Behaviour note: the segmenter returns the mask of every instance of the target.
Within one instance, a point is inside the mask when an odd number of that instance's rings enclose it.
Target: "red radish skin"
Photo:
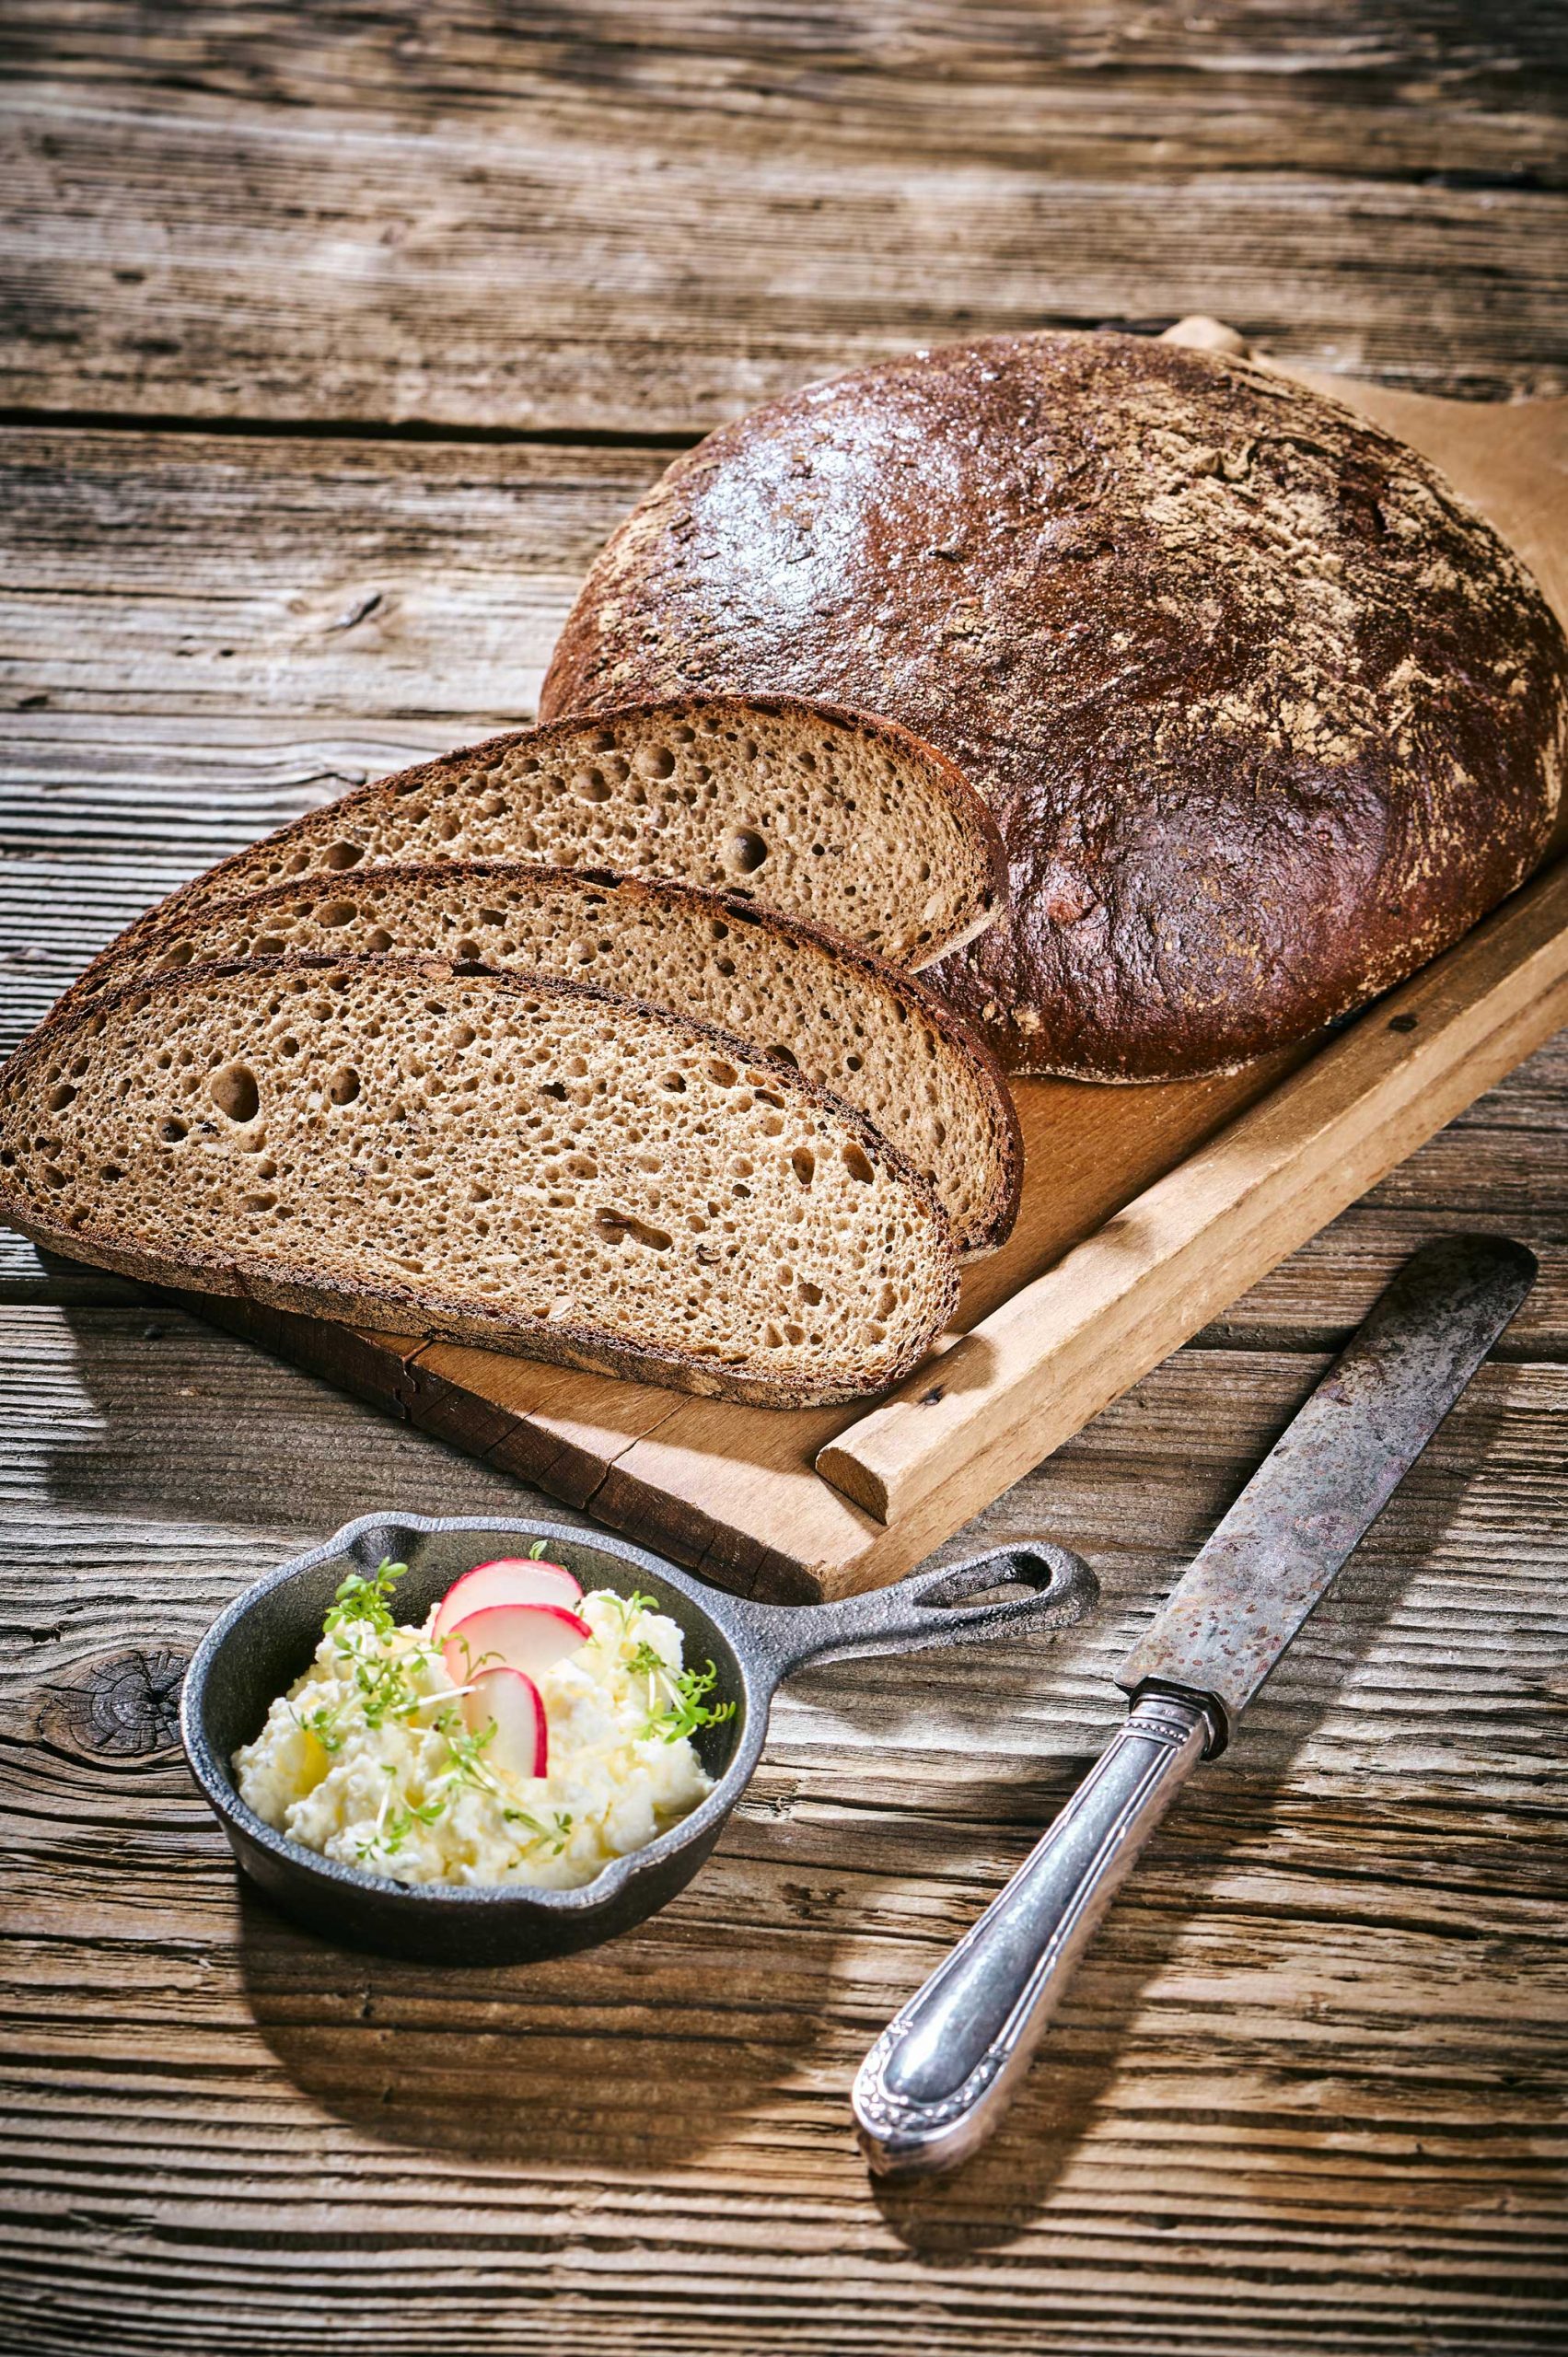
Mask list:
[[[483,1671],[462,1698],[461,1710],[470,1733],[479,1734],[493,1721],[496,1730],[485,1756],[496,1766],[522,1778],[544,1777],[548,1771],[548,1726],[543,1701],[531,1678],[510,1666],[498,1666]]]
[[[465,1686],[483,1668],[503,1665],[536,1679],[557,1662],[593,1639],[590,1626],[574,1612],[554,1604],[505,1604],[487,1608],[468,1615],[451,1628],[443,1641],[442,1655],[447,1673],[454,1686]]]
[[[478,1566],[459,1577],[442,1598],[433,1628],[433,1638],[438,1645],[459,1620],[479,1610],[506,1605],[555,1605],[573,1611],[583,1596],[580,1585],[564,1567],[531,1559],[502,1559]]]

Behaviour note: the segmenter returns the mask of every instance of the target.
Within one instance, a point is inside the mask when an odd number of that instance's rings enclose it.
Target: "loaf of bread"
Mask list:
[[[996,339],[894,360],[776,402],[721,430],[674,464],[607,546],[565,626],[541,698],[547,717],[703,689],[821,694],[903,722],[952,757],[992,802],[1011,864],[1011,912],[935,977],[1014,1069],[1148,1080],[1225,1069],[1341,1016],[1441,950],[1520,882],[1546,844],[1558,796],[1568,710],[1568,653],[1560,624],[1509,550],[1418,455],[1330,401],[1239,362],[1160,342],[1108,334]]]
[[[765,1062],[719,1029],[553,977],[464,970],[448,962],[372,956],[192,967],[126,985],[43,1025],[0,1073],[0,1216],[44,1246],[129,1275],[403,1333],[478,1344],[698,1392],[786,1406],[852,1399],[894,1382],[918,1362],[953,1308],[958,1281],[950,1228],[928,1186],[864,1119],[787,1067]]]
[[[724,697],[686,700],[495,737],[358,789],[219,864],[163,901],[102,953],[106,961],[219,900],[307,875],[438,858],[523,859],[659,877],[732,891],[836,931],[899,964],[919,969],[990,924],[1005,891],[1005,865],[994,824],[955,765],[902,728],[791,698],[753,701]]]
[[[75,1001],[149,970],[286,954],[428,954],[497,969],[553,972],[716,1025],[827,1086],[865,1115],[932,1183],[965,1254],[989,1250],[1004,1239],[1015,1219],[1023,1162],[1016,1118],[1005,1081],[972,1033],[920,980],[848,942],[738,898],[692,888],[533,865],[447,861],[314,876],[195,911],[177,932],[154,934],[79,985]]]

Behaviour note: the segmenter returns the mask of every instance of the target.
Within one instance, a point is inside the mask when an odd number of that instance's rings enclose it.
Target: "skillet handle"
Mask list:
[[[1083,1559],[1051,1541],[1020,1539],[970,1558],[917,1573],[894,1585],[819,1607],[770,1607],[748,1603],[739,1608],[749,1636],[767,1658],[775,1684],[809,1662],[897,1654],[1005,1633],[1027,1634],[1063,1630],[1086,1617],[1098,1600],[1098,1580]],[[1022,1583],[1027,1592],[965,1608],[958,1599],[1009,1582]]]

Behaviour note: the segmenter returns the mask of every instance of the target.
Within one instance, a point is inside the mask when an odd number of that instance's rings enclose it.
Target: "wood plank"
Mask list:
[[[1378,1003],[1259,1105],[1137,1199],[1115,1220],[975,1326],[938,1369],[935,1382],[919,1374],[817,1456],[818,1469],[886,1525],[900,1525],[936,1492],[963,1493],[969,1513],[1028,1466],[1341,1210],[1568,1018],[1568,862],[1559,861],[1450,951]]]
[[[352,41],[338,38],[338,21],[258,0],[238,19],[201,5],[127,17],[112,0],[12,0],[0,54],[12,75],[162,98],[172,86],[213,99],[441,120],[574,106],[586,122],[634,110],[668,116],[668,135],[698,145],[720,114],[809,142],[850,142],[874,149],[1034,163],[1041,153],[1145,173],[1179,152],[1193,169],[1254,165],[1260,154],[1339,177],[1350,164],[1390,179],[1440,173],[1562,186],[1568,173],[1554,131],[1565,78],[1550,11],[1449,3],[1440,13],[1383,8],[1371,34],[1329,1],[1266,10],[1235,0],[1208,7],[1198,41],[1184,0],[1154,0],[1131,17],[1091,0],[1061,0],[1047,13],[1005,6],[905,8],[890,18],[817,7],[734,8],[722,0],[597,1],[590,18],[551,6],[479,17],[446,10],[436,23],[408,0],[354,12]]]
[[[0,432],[0,479],[11,554],[0,617],[0,697],[36,714],[41,708],[193,719],[277,714],[446,723],[449,744],[532,716],[543,665],[591,555],[668,456],[655,450],[392,444],[264,436],[128,435],[42,427]]]
[[[1008,89],[1006,63],[976,78],[959,115],[932,75],[914,145],[906,109],[868,124],[874,83],[842,114],[816,99],[808,69],[790,99],[715,102],[692,88],[552,87],[502,106],[451,110],[420,100],[416,76],[367,109],[202,92],[168,52],[141,91],[114,75],[13,84],[3,138],[10,329],[0,361],[0,398],[14,405],[146,416],[432,424],[450,429],[693,435],[762,399],[881,354],[961,333],[1221,312],[1285,357],[1332,370],[1373,371],[1418,389],[1503,394],[1562,387],[1568,193],[1517,178],[1517,153],[1548,144],[1516,95],[1475,182],[1443,155],[1440,112],[1423,165],[1389,180],[1363,136],[1330,174],[1255,137],[1245,73],[1227,89],[1190,73],[1183,93],[1229,145],[1213,163],[1167,141],[1158,85],[1102,127],[1098,87],[1043,106]],[[1497,303],[1493,257],[1506,244],[1511,299]],[[1012,125],[1001,155],[990,145],[996,122]],[[208,55],[230,19],[212,14]]]
[[[1188,1351],[1157,1371],[993,1510],[990,1527],[1046,1527],[1086,1548],[1107,1588],[1106,1612],[1052,1645],[817,1671],[781,1697],[765,1767],[703,1877],[660,1919],[607,1949],[559,1965],[452,1974],[344,1955],[291,1930],[237,1887],[223,1843],[168,1748],[128,1754],[92,1741],[91,1681],[127,1654],[190,1646],[211,1613],[263,1565],[371,1504],[496,1510],[517,1487],[177,1317],[151,1342],[128,1314],[38,1309],[0,1319],[0,1345],[25,1379],[0,1397],[0,1478],[31,1602],[29,1627],[0,1653],[6,1944],[5,2298],[14,2340],[43,2357],[86,2349],[409,2349],[481,2340],[498,2351],[921,2350],[1376,2349],[1425,2336],[1455,2351],[1548,2352],[1563,2332],[1563,1848],[1543,1784],[1555,1770],[1565,1585],[1562,1369],[1489,1366],[1334,1592],[1229,1757],[1189,1796],[1109,1924],[1002,2141],[950,2187],[877,2198],[848,2136],[846,2085],[865,2040],[1015,1864],[1111,1723],[1110,1661],[1320,1370],[1319,1359]]]

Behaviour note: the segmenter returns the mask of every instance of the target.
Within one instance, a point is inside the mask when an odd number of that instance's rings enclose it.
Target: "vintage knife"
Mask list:
[[[1116,1676],[1132,1703],[1128,1719],[1019,1872],[877,2041],[857,2074],[853,2097],[862,2144],[877,2172],[914,2177],[958,2165],[993,2132],[1072,1973],[1115,1893],[1194,1766],[1225,1747],[1237,1721],[1472,1376],[1531,1287],[1538,1265],[1527,1248],[1502,1238],[1461,1236],[1430,1244],[1407,1262],[1193,1562]]]

